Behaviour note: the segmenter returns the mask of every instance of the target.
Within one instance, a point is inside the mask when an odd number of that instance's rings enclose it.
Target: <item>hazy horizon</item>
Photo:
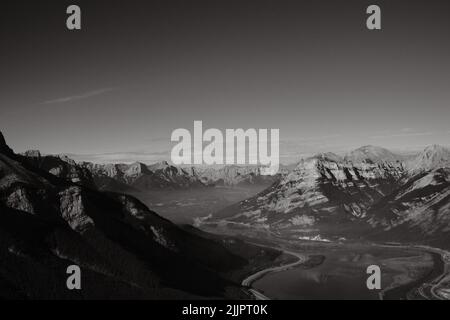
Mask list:
[[[47,153],[35,148],[23,150],[18,150],[8,143],[8,138],[5,137],[7,144],[17,153],[24,153],[28,151],[38,151],[44,156],[66,156],[78,162],[88,162],[100,164],[119,164],[117,163],[128,164],[138,162],[150,165],[162,162],[167,162],[172,164],[170,157],[170,151],[162,152],[158,154],[154,153],[125,152],[88,154],[60,153]],[[286,166],[298,163],[301,160],[318,154],[327,152],[331,152],[343,157],[350,152],[363,147],[371,146],[383,148],[383,146],[377,145],[362,145],[357,147],[338,151],[325,150],[314,152],[300,152],[296,154],[290,150],[280,154],[280,164]],[[436,144],[433,143],[415,148],[401,149],[403,148],[384,148],[398,155],[405,156],[416,155],[426,148]],[[207,165],[186,164],[178,166],[183,167],[218,167],[231,166],[226,164]],[[450,144],[437,144],[444,147],[450,148]],[[243,165],[236,165],[239,166],[255,166],[253,165],[245,164]]]

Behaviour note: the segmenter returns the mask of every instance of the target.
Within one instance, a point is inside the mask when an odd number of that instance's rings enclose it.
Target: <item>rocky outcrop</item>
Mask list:
[[[62,191],[58,194],[60,203],[59,207],[61,216],[69,225],[75,232],[83,233],[89,229],[89,228],[94,227],[94,222],[91,217],[86,214],[85,204],[83,200],[81,188],[73,186],[69,188]]]
[[[17,187],[10,192],[6,199],[6,205],[11,208],[22,211],[27,213],[34,214],[35,212],[34,206],[26,189],[22,187]]]

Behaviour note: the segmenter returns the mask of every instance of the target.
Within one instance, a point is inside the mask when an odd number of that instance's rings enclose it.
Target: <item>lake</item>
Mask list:
[[[254,282],[252,286],[270,298],[275,299],[347,299],[370,300],[379,299],[380,290],[369,290],[366,285],[366,281],[369,276],[366,272],[368,266],[373,264],[381,266],[381,275],[382,289],[386,289],[392,286],[403,285],[416,281],[433,270],[433,259],[430,254],[416,250],[397,249],[368,246],[347,246],[341,247],[332,245],[329,247],[325,246],[314,253],[326,256],[321,264],[313,267],[300,266],[289,270],[268,274]]]

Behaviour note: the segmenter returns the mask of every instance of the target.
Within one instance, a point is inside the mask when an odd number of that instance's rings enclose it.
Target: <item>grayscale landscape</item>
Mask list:
[[[199,296],[268,299],[447,299],[450,277],[448,273],[450,233],[449,223],[450,193],[450,150],[434,144],[416,155],[400,156],[380,147],[364,146],[343,156],[327,153],[303,159],[293,169],[285,168],[277,176],[260,176],[259,168],[233,166],[207,170],[175,167],[166,162],[148,165],[142,163],[97,165],[86,162],[79,163],[65,156],[45,156],[34,150],[16,155],[1,136],[1,152],[2,228],[4,255],[2,270],[2,291],[4,296],[39,298],[81,298],[66,294],[52,270],[63,267],[65,260],[78,261],[96,282],[84,298],[106,297],[113,298],[186,298]],[[367,290],[365,267],[376,264],[383,267],[382,290]],[[40,279],[26,283],[20,279],[37,268]],[[205,281],[206,277],[215,278],[213,287]],[[43,292],[40,281],[51,281]],[[158,256],[157,264],[152,258]]]
[[[449,0],[379,1],[381,24],[379,29],[368,29],[367,2],[357,0],[341,1],[246,1],[240,0],[144,1],[78,0],[81,15],[79,28],[68,28],[68,2],[45,1],[5,2],[0,13],[0,300],[123,300],[450,300],[450,89]],[[82,288],[68,288],[68,266],[80,267]],[[254,132],[256,139],[245,138],[240,143],[223,139],[230,132]],[[180,130],[190,137],[182,156],[174,151]],[[221,159],[211,163],[212,154],[206,133],[216,132],[214,155]],[[369,269],[379,270],[380,286],[371,287]],[[261,161],[263,147],[269,150],[275,162],[269,165]],[[270,176],[265,169],[275,163],[279,170]],[[202,124],[199,137],[195,124]]]

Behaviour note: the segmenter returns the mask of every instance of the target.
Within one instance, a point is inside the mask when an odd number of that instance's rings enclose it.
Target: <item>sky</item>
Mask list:
[[[269,128],[280,129],[280,154],[282,163],[296,162],[301,156],[324,151],[341,152],[365,145],[377,145],[396,150],[417,150],[431,144],[450,144],[450,43],[450,2],[433,0],[423,1],[321,1],[245,0],[135,1],[61,0],[57,1],[5,1],[0,12],[0,128],[10,146],[19,152],[34,148],[50,154],[65,153],[79,159],[100,162],[154,162],[168,158],[173,144],[170,140],[172,131],[178,128],[193,130],[194,120],[202,120],[204,128]],[[82,13],[82,31],[69,31],[66,27],[66,7],[71,4],[80,5]],[[381,7],[382,30],[371,31],[366,28],[366,6],[375,3]]]

